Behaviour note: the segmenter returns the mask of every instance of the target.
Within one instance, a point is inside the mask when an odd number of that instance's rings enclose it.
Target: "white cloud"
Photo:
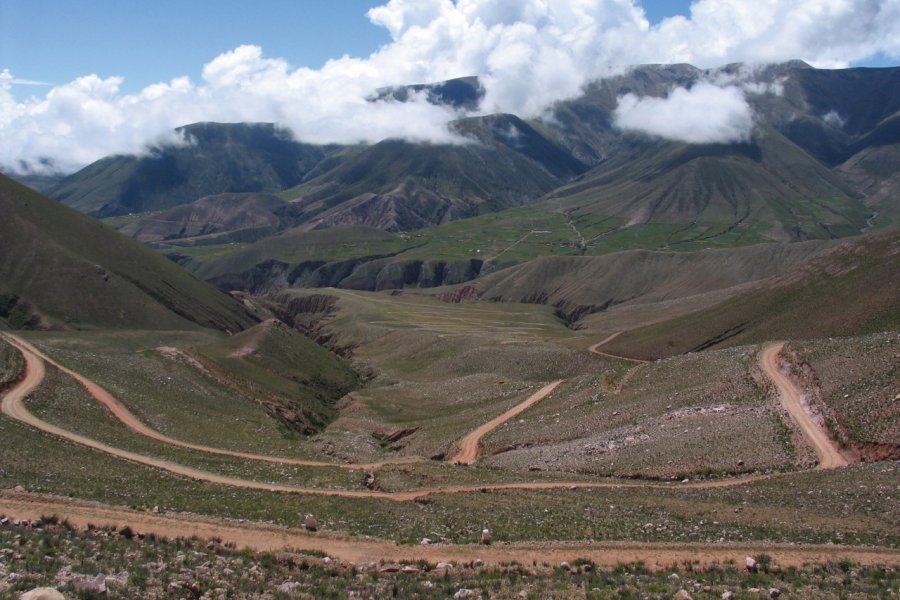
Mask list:
[[[744,142],[749,140],[753,127],[753,113],[741,89],[733,86],[722,88],[707,82],[700,82],[689,89],[676,87],[666,98],[646,97],[640,98],[631,93],[620,97],[614,115],[616,125],[623,129],[695,144]]]
[[[423,98],[407,104],[366,102],[373,90],[384,86],[427,82],[478,74],[486,87],[483,112],[511,112],[527,117],[540,115],[551,102],[577,95],[586,82],[606,75],[614,65],[687,62],[703,68],[734,62],[772,62],[798,58],[819,66],[843,66],[879,52],[900,57],[900,0],[694,0],[689,18],[675,17],[651,27],[636,0],[391,0],[369,12],[370,19],[390,32],[394,40],[366,58],[341,57],[330,61],[320,69],[294,68],[281,59],[266,57],[258,46],[242,46],[212,59],[203,69],[201,81],[179,78],[150,86],[136,94],[122,94],[120,78],[89,75],[51,89],[45,96],[18,102],[11,94],[12,74],[0,77],[0,165],[16,168],[50,157],[63,170],[72,170],[109,153],[141,151],[146,145],[171,136],[172,128],[195,121],[274,121],[289,127],[298,139],[311,142],[359,142],[395,137],[442,142],[454,141],[445,124],[457,113],[428,104]],[[777,93],[777,89],[754,89],[748,82],[720,81],[719,88],[739,87],[747,93]]]

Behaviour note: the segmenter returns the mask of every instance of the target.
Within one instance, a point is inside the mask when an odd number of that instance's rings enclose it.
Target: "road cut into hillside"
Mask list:
[[[271,463],[311,467],[324,467],[358,470],[376,470],[388,464],[405,464],[421,461],[419,457],[400,457],[386,461],[367,463],[338,463],[281,457],[226,450],[187,442],[167,436],[153,429],[142,422],[118,399],[92,380],[58,363],[21,337],[6,333],[0,335],[24,354],[28,353],[42,361],[52,365],[75,380],[94,398],[109,410],[120,421],[127,427],[138,434],[166,444],[206,453]]]
[[[818,459],[817,469],[823,470],[843,467],[849,464],[840,451],[836,443],[831,439],[826,430],[815,421],[809,410],[802,400],[803,392],[782,372],[779,357],[785,344],[784,342],[776,342],[765,347],[760,354],[759,363],[766,375],[775,385],[779,393],[783,406],[800,430],[804,438],[814,450]]]
[[[483,437],[501,425],[550,395],[564,380],[558,380],[543,387],[523,401],[492,420],[479,427],[462,439],[458,444],[458,451],[446,461],[453,464],[468,465],[474,464],[479,457],[481,449],[481,441]]]
[[[643,364],[650,362],[650,361],[643,359],[614,354],[602,351],[599,348],[610,342],[623,333],[620,331],[612,334],[606,338],[588,347],[588,351],[594,354],[608,358]]]
[[[488,567],[510,562],[555,566],[565,560],[588,559],[601,566],[612,566],[641,561],[654,571],[689,562],[702,567],[731,561],[742,566],[745,556],[769,555],[774,563],[782,567],[800,567],[804,564],[849,560],[859,565],[900,566],[900,551],[894,548],[830,545],[719,543],[721,544],[563,541],[496,543],[490,546],[471,544],[437,544],[422,546],[399,545],[394,542],[365,537],[355,537],[322,531],[315,533],[263,523],[239,523],[216,518],[174,513],[157,514],[58,497],[23,493],[1,492],[0,497],[0,513],[11,518],[32,520],[47,516],[56,516],[77,527],[107,526],[119,529],[128,526],[136,533],[171,538],[196,536],[204,540],[214,539],[259,551],[325,552],[331,558],[359,565],[374,563],[424,560],[433,565],[441,562],[468,563],[480,558]]]

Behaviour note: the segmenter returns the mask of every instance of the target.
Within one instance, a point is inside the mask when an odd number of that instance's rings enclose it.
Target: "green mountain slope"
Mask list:
[[[609,352],[657,358],[713,347],[732,346],[778,339],[804,339],[854,335],[898,329],[900,321],[900,232],[887,232],[853,239],[819,254],[781,274],[761,282],[752,289],[712,307],[674,319],[624,333],[607,346]]]
[[[632,151],[617,154],[575,182],[553,192],[543,204],[559,207],[577,217],[592,215],[622,218],[625,227],[657,223],[682,224],[684,229],[672,243],[693,239],[710,239],[718,236],[748,231],[773,240],[790,240],[839,237],[855,234],[866,226],[867,209],[849,185],[771,128],[761,128],[750,144],[714,145],[692,145],[677,143],[660,143],[639,146]]]
[[[387,140],[364,149],[335,168],[284,193],[285,197],[294,198],[310,217],[308,228],[321,228],[339,225],[365,225],[391,231],[412,230],[529,203],[584,171],[584,165],[529,124],[512,115],[493,115],[460,120],[454,124],[455,129],[472,141],[459,144],[419,144],[398,140]]]
[[[543,257],[484,276],[468,285],[465,291],[470,298],[474,293],[483,300],[548,304],[556,307],[558,316],[573,324],[586,315],[624,304],[642,304],[668,301],[725,289],[763,279],[784,271],[828,247],[828,242],[814,241],[794,244],[764,244],[742,248],[713,250],[685,253],[634,250],[599,256]]]
[[[242,330],[254,322],[241,304],[212,287],[198,280],[163,257],[104,225],[5,177],[0,174],[0,209],[5,218],[0,223],[0,318],[9,326],[92,328],[181,329],[200,326],[235,331]]]
[[[276,192],[295,185],[311,170],[333,151],[335,147],[298,144],[289,135],[272,124],[234,124],[200,123],[179,128],[178,132],[185,137],[186,144],[157,148],[145,156],[114,156],[105,158],[64,179],[48,191],[48,195],[87,214],[103,217],[159,210],[190,202],[207,195],[232,192]]]

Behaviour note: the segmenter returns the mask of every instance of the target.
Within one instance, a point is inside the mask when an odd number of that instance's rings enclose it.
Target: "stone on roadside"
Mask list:
[[[317,521],[315,517],[311,514],[307,514],[304,519],[303,526],[307,531],[313,532],[317,531],[318,527]]]

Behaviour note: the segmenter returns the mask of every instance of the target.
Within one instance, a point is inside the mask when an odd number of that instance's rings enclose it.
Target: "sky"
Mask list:
[[[488,92],[481,110],[539,117],[553,102],[576,96],[586,82],[614,73],[629,64],[683,62],[709,68],[732,62],[765,63],[799,58],[821,68],[900,65],[900,0],[389,0],[266,0],[251,3],[233,0],[0,0],[0,157],[0,169],[19,172],[72,171],[111,153],[140,152],[153,144],[175,142],[173,128],[196,121],[275,121],[304,141],[349,143],[395,137],[434,142],[461,143],[446,127],[459,114],[421,101],[398,106],[365,101],[377,87],[479,74]],[[621,98],[617,119],[623,129],[641,130],[643,121],[656,122],[646,133],[681,139],[663,116],[713,103],[723,125],[732,140],[745,139],[753,120],[746,107],[747,82],[717,81],[696,90],[672,90],[668,98]]]

